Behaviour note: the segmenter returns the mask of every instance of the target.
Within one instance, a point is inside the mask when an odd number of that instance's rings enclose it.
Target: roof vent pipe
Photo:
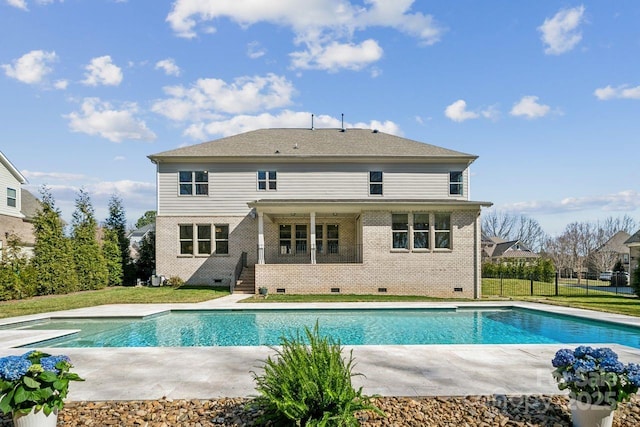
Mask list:
[[[345,132],[344,123],[344,113],[342,113],[341,116],[342,117],[341,122],[341,132]]]

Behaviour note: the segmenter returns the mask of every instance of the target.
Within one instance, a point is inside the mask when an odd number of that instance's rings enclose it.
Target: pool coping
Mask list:
[[[520,344],[498,345],[455,345],[344,346],[345,351],[352,351],[356,364],[354,371],[365,375],[354,377],[354,385],[363,387],[365,393],[389,396],[465,395],[478,394],[555,394],[559,392],[551,376],[551,358],[562,345]],[[69,400],[141,400],[166,398],[201,399],[223,397],[243,397],[255,395],[255,384],[251,371],[259,371],[265,359],[275,351],[270,346],[254,347],[124,348],[39,348],[53,354],[66,354],[70,356],[78,372],[87,381],[72,384]],[[0,327],[16,323],[63,318],[146,317],[172,310],[221,310],[330,309],[515,307],[639,327],[640,318],[630,316],[528,302],[501,301],[370,303],[266,303],[237,304],[246,295],[233,295],[195,304],[128,304],[108,305],[0,319]],[[52,331],[40,331],[0,329],[0,355],[23,354],[27,349],[15,347],[26,341],[43,341],[40,334]],[[640,363],[640,349],[611,344],[622,361]]]

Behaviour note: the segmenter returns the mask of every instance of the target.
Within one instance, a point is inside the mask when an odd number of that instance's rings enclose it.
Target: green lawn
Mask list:
[[[507,297],[531,296],[531,283],[529,280],[515,279],[502,279],[482,278],[482,295],[486,297],[496,296]],[[605,286],[607,282],[601,282],[589,281],[589,288],[585,287],[586,283],[584,280],[580,288],[575,284],[564,283],[564,278],[562,282],[558,284],[558,296],[612,295],[612,292],[601,291],[593,289],[592,286]],[[555,297],[556,291],[555,283],[533,281],[533,295],[542,296],[551,296]]]
[[[228,290],[220,289],[178,289],[170,287],[112,287],[100,290],[79,292],[65,295],[55,295],[38,297],[22,300],[16,300],[0,302],[0,318],[12,317],[45,312],[65,310],[99,305],[110,304],[145,303],[191,303],[200,302],[221,297],[229,294]]]
[[[146,303],[195,303],[217,298],[230,294],[226,289],[177,289],[169,287],[152,288],[148,287],[116,287],[95,291],[87,291],[64,295],[37,297],[29,299],[0,302],[0,318],[12,317],[45,312],[65,310],[107,304]],[[530,296],[530,283],[526,281],[503,281],[501,290],[499,279],[483,279],[483,301],[498,298],[502,289],[502,299],[522,300],[575,307],[636,316],[640,316],[640,299],[632,295],[616,295],[612,293],[590,290],[588,295],[584,295],[584,290],[559,286],[560,295],[556,297],[554,284],[534,282],[534,291],[537,296]],[[469,301],[464,299],[442,299],[419,296],[363,295],[330,294],[326,295],[278,295],[268,295],[268,298],[247,296],[243,303],[282,302],[300,303],[311,302],[364,302]]]

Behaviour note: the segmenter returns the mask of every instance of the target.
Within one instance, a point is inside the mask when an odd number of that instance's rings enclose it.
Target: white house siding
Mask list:
[[[21,184],[10,171],[6,169],[2,163],[0,163],[0,215],[5,215],[20,218],[24,217],[21,212]],[[17,198],[16,203],[16,207],[7,206],[7,188],[15,189]]]
[[[466,163],[458,164],[341,164],[291,164],[287,163],[269,164],[190,164],[160,163],[159,168],[158,214],[167,216],[198,215],[245,215],[250,211],[246,202],[262,199],[358,199],[368,198],[379,199],[437,199],[468,200],[468,175]],[[178,171],[203,170],[209,171],[209,196],[178,196]],[[277,181],[278,191],[257,191],[257,174],[258,170],[274,170],[278,172]],[[383,196],[368,196],[368,171],[383,170]],[[463,196],[449,196],[449,171],[464,171]]]
[[[377,294],[381,288],[386,288],[386,294],[405,295],[425,295],[447,298],[455,297],[466,298],[476,298],[480,296],[479,271],[479,246],[479,212],[476,210],[452,211],[451,217],[453,250],[422,252],[394,252],[391,248],[391,212],[380,211],[363,213],[361,217],[364,258],[362,264],[265,264],[256,266],[256,286],[266,286],[271,294],[281,289],[290,294],[330,293],[333,288],[338,288],[341,294]]]
[[[161,231],[156,233],[156,274],[168,277],[177,276],[189,284],[196,285],[213,285],[215,280],[224,280],[223,285],[229,285],[235,269],[242,252],[247,252],[248,261],[249,265],[255,264],[257,255],[257,220],[248,216],[186,216],[182,217],[156,216],[156,230]],[[179,226],[183,224],[212,224],[212,238],[215,239],[213,226],[217,224],[229,224],[229,255],[179,255]]]

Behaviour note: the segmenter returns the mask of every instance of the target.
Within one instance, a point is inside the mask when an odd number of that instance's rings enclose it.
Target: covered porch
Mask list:
[[[362,231],[361,214],[359,210],[336,203],[282,202],[257,201],[250,205],[258,221],[257,264],[355,264],[362,263]]]

